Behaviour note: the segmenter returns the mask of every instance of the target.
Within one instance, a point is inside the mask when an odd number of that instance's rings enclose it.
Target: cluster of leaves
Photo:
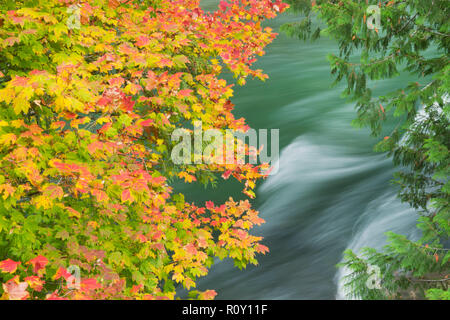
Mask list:
[[[344,266],[352,273],[346,278],[350,296],[366,299],[426,297],[448,299],[449,275],[449,255],[448,244],[450,231],[449,182],[450,167],[449,92],[449,46],[450,38],[448,17],[450,8],[446,0],[377,1],[362,1],[340,0],[333,1],[287,0],[291,8],[304,14],[300,21],[283,26],[284,31],[301,39],[314,39],[323,34],[337,40],[340,54],[329,56],[331,71],[336,77],[336,83],[344,81],[348,84],[343,95],[356,103],[357,117],[353,122],[357,127],[366,126],[372,129],[372,135],[379,136],[386,119],[397,122],[393,131],[376,146],[376,150],[387,152],[402,169],[396,175],[400,198],[418,210],[421,216],[418,225],[422,232],[422,238],[416,242],[392,233],[388,233],[388,244],[381,253],[367,247],[359,256],[346,250]],[[375,96],[370,87],[377,80],[392,78],[398,75],[402,69],[418,80],[382,96]],[[383,276],[383,290],[371,290],[366,287],[369,265],[379,265]],[[380,9],[381,28],[372,30],[367,27],[368,5],[378,5]],[[327,25],[323,28],[312,20],[317,16]],[[359,55],[359,62],[354,58]]]
[[[179,287],[193,288],[198,277],[206,275],[215,258],[231,257],[240,268],[257,263],[255,255],[269,250],[258,242],[262,239],[249,234],[249,228],[264,222],[246,201],[235,202],[231,199],[224,204],[216,206],[210,201],[202,208],[186,202],[182,194],[173,194],[170,182],[180,178],[207,183],[221,175],[225,179],[232,177],[246,184],[244,192],[252,198],[256,180],[264,177],[261,170],[266,165],[234,164],[206,164],[175,166],[170,162],[171,132],[200,120],[204,129],[247,131],[244,119],[235,119],[229,99],[233,94],[232,86],[219,77],[227,67],[242,86],[249,76],[264,80],[267,76],[250,66],[277,34],[261,26],[262,20],[272,18],[288,6],[279,1],[248,0],[221,2],[217,12],[205,13],[194,0],[161,1],[97,0],[24,0],[2,2],[0,9],[0,280],[4,284],[0,291],[4,298],[174,298]],[[81,288],[72,288],[67,270],[72,264],[81,270]],[[79,27],[73,28],[67,22],[78,9]],[[214,298],[215,291],[195,292],[199,299]]]

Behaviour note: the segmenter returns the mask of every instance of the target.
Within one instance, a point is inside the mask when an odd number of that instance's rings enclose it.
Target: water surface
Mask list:
[[[267,223],[253,231],[265,238],[262,242],[270,248],[270,253],[259,258],[260,266],[251,266],[242,271],[234,267],[232,261],[225,260],[214,265],[209,275],[198,281],[198,289],[215,289],[218,293],[217,299],[328,299],[343,298],[343,290],[338,280],[344,272],[334,266],[342,260],[342,252],[347,248],[358,249],[364,246],[382,247],[385,240],[384,232],[389,230],[409,235],[415,232],[415,213],[405,204],[401,204],[395,196],[396,191],[390,182],[394,170],[390,159],[373,152],[373,145],[378,141],[370,136],[368,130],[354,129],[350,123],[356,114],[353,106],[340,97],[343,86],[331,88],[332,79],[326,57],[328,53],[336,52],[337,44],[327,38],[313,43],[294,40],[282,34],[267,48],[265,56],[260,58],[255,68],[262,68],[271,78],[265,82],[251,80],[245,87],[236,87],[232,101],[236,106],[235,115],[246,118],[249,125],[255,129],[280,128],[280,169],[277,175],[271,176],[257,187],[257,198],[253,203]],[[226,181],[214,190],[205,190],[200,187],[180,186],[178,190],[184,192],[187,200],[202,203],[208,199],[219,203],[226,201],[231,194],[235,199],[246,198],[240,192],[243,188],[236,183]],[[378,93],[406,83],[404,76],[375,85]],[[280,24],[299,18],[291,14],[284,14],[266,24],[278,31]],[[205,0],[201,2],[205,9],[213,10],[219,1]]]

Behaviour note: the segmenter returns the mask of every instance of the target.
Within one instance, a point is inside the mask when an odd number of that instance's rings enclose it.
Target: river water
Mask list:
[[[383,154],[373,153],[373,147],[377,139],[370,137],[368,130],[352,128],[350,122],[357,115],[353,106],[340,97],[343,86],[331,87],[332,79],[326,57],[328,53],[336,52],[337,44],[328,38],[312,43],[292,39],[280,33],[276,40],[267,48],[265,56],[259,58],[255,68],[261,68],[271,77],[266,82],[250,81],[243,87],[236,87],[232,101],[236,106],[235,114],[246,118],[249,125],[255,129],[280,129],[280,168],[277,174],[259,184],[254,205],[266,222],[252,232],[264,237],[263,243],[270,248],[270,253],[258,259],[260,264],[241,271],[233,266],[232,260],[218,261],[207,276],[198,281],[198,289],[215,289],[218,293],[217,299],[344,299],[344,292],[340,279],[346,270],[338,270],[335,265],[341,261],[343,252],[347,247],[356,250],[364,246],[382,247],[385,242],[384,232],[392,231],[415,237],[417,232],[414,226],[417,218],[413,210],[396,199],[396,190],[390,182],[394,169],[390,160]],[[187,201],[192,201],[202,204],[209,199],[221,204],[231,196],[237,199],[244,199],[241,186],[231,181],[225,181],[216,189],[180,185],[176,190],[185,193]],[[375,92],[380,93],[405,83],[406,78],[400,77],[393,80],[377,83]],[[299,18],[292,14],[284,14],[266,24],[278,31],[280,25]],[[201,5],[207,10],[214,10],[219,1],[204,0]]]

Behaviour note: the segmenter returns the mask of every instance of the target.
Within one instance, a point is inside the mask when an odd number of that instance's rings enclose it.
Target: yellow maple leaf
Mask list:
[[[6,103],[7,104],[11,103],[11,102],[15,97],[15,93],[13,89],[8,87],[7,88],[1,89],[0,92],[0,101],[2,101]]]
[[[27,113],[30,107],[30,104],[28,100],[24,94],[19,94],[13,103],[14,112],[17,114],[19,114],[23,111],[25,113]]]
[[[13,144],[17,141],[17,137],[16,135],[12,133],[7,133],[9,134],[5,134],[1,136],[0,137],[0,145],[8,145],[8,146]]]
[[[178,283],[183,281],[185,279],[183,275],[180,273],[174,273],[173,277],[172,275],[172,280],[174,280]]]

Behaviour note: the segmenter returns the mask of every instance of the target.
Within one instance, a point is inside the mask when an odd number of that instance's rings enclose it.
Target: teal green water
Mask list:
[[[236,87],[232,101],[236,106],[235,114],[246,118],[249,125],[255,129],[280,129],[280,170],[257,187],[257,198],[253,203],[267,223],[256,229],[255,233],[264,237],[263,243],[271,249],[270,253],[260,257],[258,266],[241,271],[234,267],[232,261],[219,261],[212,269],[209,275],[198,282],[198,289],[215,289],[218,293],[218,299],[327,299],[344,298],[340,279],[346,270],[338,270],[335,266],[342,258],[342,252],[347,248],[358,249],[364,246],[381,247],[385,240],[383,233],[389,230],[414,236],[415,213],[407,206],[400,203],[395,197],[396,191],[389,182],[392,178],[393,168],[390,160],[381,154],[375,154],[372,149],[377,140],[370,137],[368,131],[352,128],[350,122],[355,116],[353,105],[340,98],[341,87],[331,88],[332,79],[326,57],[328,53],[336,51],[336,43],[326,38],[313,43],[299,41],[280,34],[268,48],[265,56],[260,58],[255,67],[263,69],[271,78],[265,82],[251,81],[244,87]],[[244,197],[238,184],[226,181],[216,189],[206,190],[200,187],[180,185],[177,189],[185,194],[187,200],[202,203],[208,199],[220,203],[227,200],[230,195],[237,199]],[[382,92],[405,83],[403,77],[377,84],[376,91]],[[267,24],[277,31],[282,23],[297,19],[294,15],[285,14]],[[201,3],[206,10],[214,9],[218,1],[208,0]]]

